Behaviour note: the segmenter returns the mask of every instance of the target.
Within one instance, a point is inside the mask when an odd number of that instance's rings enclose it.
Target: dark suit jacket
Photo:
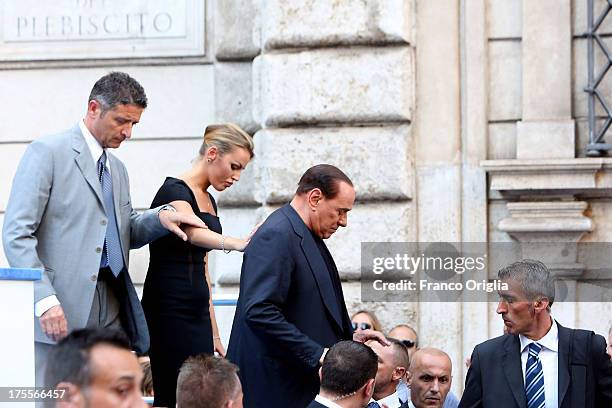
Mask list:
[[[318,402],[313,400],[307,407],[308,408],[326,408],[326,406]]]
[[[241,275],[240,292],[229,343],[227,357],[239,366],[244,395],[244,407],[306,407],[314,398],[319,391],[318,362],[324,347],[329,347],[342,339],[352,339],[352,330],[342,294],[337,298],[325,263],[310,232],[295,210],[288,204],[271,214],[252,239],[244,254]]]
[[[568,329],[558,325],[559,351],[558,395],[560,408],[612,407],[612,363],[605,352],[605,338],[588,331]],[[467,375],[465,390],[459,405],[460,408],[476,407],[513,408],[526,408],[526,401],[520,351],[520,341],[518,335],[505,335],[487,341],[476,346],[472,355],[470,368]]]

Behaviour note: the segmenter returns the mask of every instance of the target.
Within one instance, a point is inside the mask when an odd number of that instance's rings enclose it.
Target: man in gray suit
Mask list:
[[[35,283],[35,349],[37,385],[42,385],[42,375],[47,353],[55,342],[66,336],[69,331],[86,327],[111,327],[125,330],[135,351],[144,353],[149,347],[148,330],[141,306],[127,270],[130,248],[138,248],[166,234],[169,230],[186,239],[179,225],[184,224],[205,228],[201,220],[193,215],[178,213],[170,205],[138,213],[132,208],[127,171],[122,162],[109,152],[107,148],[117,148],[125,139],[130,138],[133,125],[137,124],[147,104],[146,92],[138,82],[125,73],[113,72],[98,80],[91,91],[85,118],[72,128],[58,134],[43,137],[31,143],[24,154],[16,173],[5,215],[3,230],[3,241],[6,257],[12,267],[44,268],[43,278]]]

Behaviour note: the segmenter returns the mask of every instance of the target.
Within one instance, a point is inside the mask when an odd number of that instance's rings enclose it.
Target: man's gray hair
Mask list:
[[[551,277],[548,269],[544,263],[535,260],[526,259],[516,262],[498,271],[498,278],[502,280],[513,280],[519,283],[528,300],[535,300],[539,298],[544,297],[549,300],[548,310],[550,310],[555,298],[555,290],[554,281]]]
[[[99,102],[103,108],[103,112],[113,108],[118,105],[134,104],[139,106],[143,109],[147,107],[147,98],[143,87],[133,78],[127,74],[122,72],[111,72],[98,80],[94,85],[92,89],[88,101],[95,100]]]

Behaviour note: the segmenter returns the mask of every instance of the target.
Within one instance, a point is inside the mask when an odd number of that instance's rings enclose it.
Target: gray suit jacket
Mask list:
[[[107,220],[95,164],[78,125],[57,135],[46,136],[31,143],[22,157],[14,179],[3,225],[3,245],[9,264],[13,267],[44,268],[42,280],[35,282],[35,302],[55,294],[59,300],[66,316],[69,330],[85,327],[89,316],[97,280]],[[140,247],[168,232],[160,224],[156,209],[139,214],[132,208],[127,171],[122,162],[108,153],[113,182],[114,201],[125,264],[129,265],[129,249]],[[122,284],[125,290],[121,300],[123,324],[136,352],[147,351],[149,343],[147,326],[141,306],[129,275],[122,273]],[[35,324],[35,341],[53,343],[42,331],[37,318]]]

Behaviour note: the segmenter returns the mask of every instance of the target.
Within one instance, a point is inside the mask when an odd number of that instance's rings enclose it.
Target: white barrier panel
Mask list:
[[[0,268],[0,326],[2,335],[0,335],[0,382],[0,407],[6,407],[15,406],[16,401],[11,401],[11,398],[18,398],[24,401],[19,390],[35,386],[34,335],[34,300],[33,283],[41,278],[41,270],[37,269],[7,268]],[[34,402],[20,402],[17,406],[25,408],[34,407]]]

